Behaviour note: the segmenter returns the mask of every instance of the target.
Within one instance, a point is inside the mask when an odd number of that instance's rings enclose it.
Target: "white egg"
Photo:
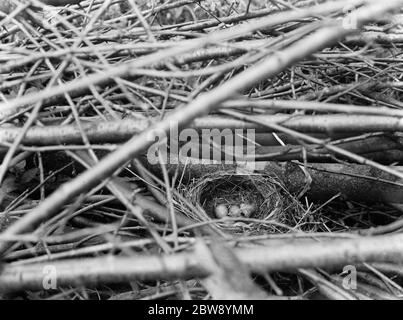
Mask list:
[[[229,210],[229,216],[232,217],[240,217],[241,215],[241,211],[239,207],[240,206],[234,205],[232,205]]]
[[[256,210],[255,205],[248,203],[242,203],[240,206],[240,210],[243,216],[245,216],[247,218],[251,217],[251,216],[255,211]]]
[[[227,207],[223,204],[220,204],[216,206],[214,211],[217,218],[221,219],[222,218],[226,217],[228,215],[228,211]]]

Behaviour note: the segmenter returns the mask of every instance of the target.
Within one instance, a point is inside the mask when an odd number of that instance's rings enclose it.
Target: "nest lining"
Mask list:
[[[217,224],[222,229],[231,233],[242,233],[247,232],[250,234],[271,233],[278,232],[278,227],[268,223],[268,220],[282,223],[288,219],[287,213],[291,207],[288,196],[282,192],[283,187],[277,178],[271,176],[259,175],[250,175],[231,173],[224,171],[220,171],[213,174],[209,174],[197,180],[190,185],[187,192],[187,196],[196,207],[203,209],[206,221],[210,219],[217,219],[214,212],[214,208],[219,204],[223,204],[228,207],[232,205],[239,205],[246,202],[255,205],[255,210],[249,218],[250,219],[240,218],[224,219]],[[190,217],[200,221],[200,216],[196,217]]]

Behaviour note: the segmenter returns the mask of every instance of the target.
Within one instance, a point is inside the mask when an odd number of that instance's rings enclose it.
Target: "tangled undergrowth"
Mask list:
[[[334,1],[184,0],[166,1],[92,0],[0,1],[0,149],[3,159],[0,168],[0,252],[1,256],[0,293],[3,298],[50,299],[337,299],[397,299],[402,297],[402,169],[402,81],[403,1],[347,0]],[[191,130],[186,138],[179,134],[179,145],[198,152],[192,161],[165,162],[160,147],[179,157],[175,143],[160,138],[172,137],[171,124]],[[220,203],[228,207],[243,203],[253,204],[254,210],[250,216],[218,219],[213,212]],[[250,150],[247,130],[254,130],[253,153],[232,154],[220,143],[233,134],[241,137],[241,150]],[[203,162],[200,147],[220,152],[220,161]],[[43,267],[54,267],[58,275],[44,287]],[[344,279],[352,274],[346,266],[353,267],[356,286],[346,288]],[[243,161],[256,163],[254,172],[243,172]],[[158,147],[151,162],[149,148],[157,141]],[[285,164],[292,164],[297,171],[289,171]],[[199,133],[208,130],[208,138]]]

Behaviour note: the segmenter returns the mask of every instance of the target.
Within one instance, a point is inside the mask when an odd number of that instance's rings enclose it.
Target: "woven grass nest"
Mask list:
[[[238,206],[242,203],[246,203],[253,204],[254,209],[249,217],[242,216],[238,218],[230,217],[226,217],[218,220],[217,224],[224,232],[233,233],[253,234],[276,233],[280,231],[291,217],[295,202],[287,192],[277,178],[271,176],[230,173],[226,171],[219,171],[198,179],[188,187],[187,196],[194,206],[202,210],[205,215],[205,220],[213,219],[217,219],[215,208],[219,205],[224,204],[228,209],[232,206]],[[191,217],[200,220],[200,217]]]

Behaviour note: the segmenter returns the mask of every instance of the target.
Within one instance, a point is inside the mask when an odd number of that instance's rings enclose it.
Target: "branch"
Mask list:
[[[333,133],[388,132],[403,132],[403,119],[396,117],[357,115],[313,115],[304,116],[280,114],[270,115],[253,116],[253,118],[268,123],[277,123],[286,128],[301,132],[320,133]],[[127,119],[116,121],[89,121],[80,125],[91,143],[106,143],[123,142],[151,127],[151,123],[155,122],[152,118],[147,120]],[[22,142],[26,146],[39,145],[82,144],[82,136],[77,124],[68,125],[32,126],[27,132]],[[188,126],[197,130],[206,129],[254,129],[258,132],[269,132],[265,126],[227,117],[213,116],[204,116],[196,119]],[[20,135],[22,128],[0,128],[0,144],[12,143]]]
[[[0,275],[0,291],[5,292],[25,289],[38,290],[43,289],[44,272],[45,268],[50,266],[54,268],[58,287],[68,286],[77,287],[84,285],[89,286],[100,284],[129,282],[136,280],[144,281],[161,279],[165,280],[174,279],[204,278],[210,275],[214,271],[205,256],[205,248],[200,248],[200,244],[195,246],[195,250],[169,255],[137,255],[130,257],[118,257],[114,256],[80,259],[72,259],[25,265],[5,265]],[[242,263],[246,264],[250,271],[259,273],[279,271],[294,271],[300,268],[333,268],[365,262],[388,262],[403,263],[403,235],[396,234],[387,236],[370,237],[342,240],[334,240],[323,242],[293,242],[280,244],[276,242],[272,245],[249,248],[235,249],[234,253]]]

